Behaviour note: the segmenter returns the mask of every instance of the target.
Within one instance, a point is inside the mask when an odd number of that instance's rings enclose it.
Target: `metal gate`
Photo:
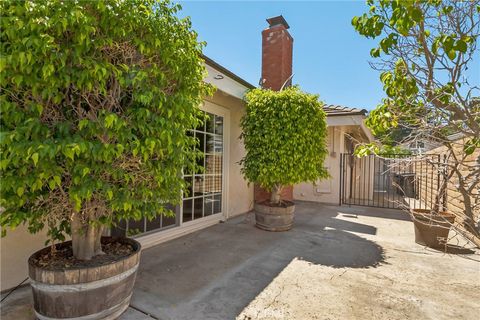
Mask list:
[[[379,156],[373,155],[358,157],[352,154],[341,154],[340,161],[340,205],[352,205],[388,208],[402,208],[411,207],[428,209],[436,200],[437,193],[442,177],[441,172],[444,159],[439,155],[425,155],[417,156],[397,154],[392,154]],[[440,202],[446,201],[443,197]]]

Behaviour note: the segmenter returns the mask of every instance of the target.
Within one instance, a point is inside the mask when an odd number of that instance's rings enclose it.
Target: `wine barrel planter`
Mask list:
[[[293,202],[287,201],[283,201],[284,206],[271,206],[266,202],[259,203],[255,203],[254,207],[256,222],[256,227],[268,231],[286,231],[291,229],[293,225],[295,206]]]
[[[46,268],[38,267],[33,260],[43,254],[51,248],[45,248],[33,254],[29,259],[29,275],[33,293],[35,314],[37,319],[41,320],[76,319],[81,320],[116,319],[128,308],[140,259],[141,244],[132,239],[124,238],[115,240],[131,245],[134,249],[133,253],[109,264],[91,267],[75,267],[59,270],[50,270]],[[71,245],[71,241],[59,245]],[[111,240],[105,237],[102,242]]]
[[[419,209],[414,209],[412,211],[415,234],[415,242],[419,244],[438,249],[444,247],[446,241],[451,227],[455,220],[455,215],[447,212],[441,212],[437,215],[431,214],[431,210]]]

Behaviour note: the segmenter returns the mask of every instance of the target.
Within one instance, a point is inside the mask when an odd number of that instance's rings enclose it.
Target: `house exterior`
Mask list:
[[[331,178],[311,183],[302,183],[295,186],[293,195],[294,199],[334,204],[339,204],[340,183],[341,179],[340,156],[343,153],[353,153],[356,145],[360,143],[373,141],[373,135],[364,123],[366,116],[366,110],[332,105],[326,105],[324,109],[327,115],[327,126],[328,130],[327,141],[329,152],[325,160],[325,164],[330,174]],[[355,182],[363,186],[365,177],[359,174]],[[357,168],[356,172],[360,173],[363,171]],[[366,165],[358,162],[356,165]],[[371,185],[374,181],[368,181]]]
[[[190,133],[200,140],[200,148],[204,153],[203,164],[205,169],[203,173],[185,173],[185,179],[191,183],[191,189],[183,198],[182,204],[174,208],[175,217],[158,217],[154,220],[126,221],[107,232],[112,235],[121,235],[134,236],[146,248],[201,229],[252,210],[254,201],[269,195],[265,191],[247,183],[241,173],[239,162],[246,153],[243,144],[239,137],[241,133],[240,121],[245,112],[244,93],[255,87],[208,57],[204,57],[208,74],[205,81],[217,87],[216,93],[211,97],[206,97],[201,108],[210,118],[203,127],[192,129]],[[286,188],[283,195],[288,199],[294,199],[334,203],[338,203],[339,193],[339,155],[343,152],[351,152],[356,143],[372,140],[372,136],[364,124],[366,111],[330,105],[324,108],[327,114],[329,154],[326,164],[331,173],[331,179],[314,183],[305,183]],[[282,16],[268,19],[269,27],[262,32],[262,86],[276,90],[290,84],[292,77],[292,57],[293,39],[288,32],[289,27]],[[1,279],[1,292],[14,287],[27,277],[27,259],[34,252],[43,247],[47,238],[45,233],[32,235],[27,232],[26,226],[20,226],[16,230],[8,231],[7,237],[1,239],[1,263],[0,267]]]

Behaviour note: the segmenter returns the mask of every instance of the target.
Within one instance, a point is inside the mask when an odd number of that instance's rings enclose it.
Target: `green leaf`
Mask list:
[[[31,158],[34,164],[34,166],[36,166],[38,162],[39,154],[37,153],[33,153],[35,154],[32,154]]]
[[[61,180],[60,176],[57,175],[53,177],[53,179],[58,186],[61,186]]]
[[[16,191],[16,193],[18,196],[22,196],[24,193],[24,188],[22,187],[18,187]]]
[[[453,50],[451,50],[447,52],[447,56],[452,60],[454,60],[456,58],[456,54],[455,50],[451,49]]]
[[[453,48],[456,50],[461,52],[464,53],[467,51],[467,43],[465,41],[461,40],[457,40]]]

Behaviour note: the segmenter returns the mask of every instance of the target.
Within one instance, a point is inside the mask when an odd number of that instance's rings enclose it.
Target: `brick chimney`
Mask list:
[[[280,90],[282,86],[287,81],[286,87],[291,83],[292,67],[293,39],[288,31],[289,25],[282,15],[267,19],[269,26],[268,28],[262,31],[262,68],[261,83],[262,87],[274,90]]]
[[[262,70],[261,83],[262,87],[278,91],[284,86],[286,87],[292,84],[292,67],[293,45],[293,39],[288,31],[289,25],[281,14],[280,16],[270,18],[266,20],[269,24],[268,28],[262,31]],[[255,184],[254,191],[254,197],[256,202],[261,202],[270,199],[270,193]],[[282,191],[281,196],[283,200],[293,200],[293,186],[285,186]]]

